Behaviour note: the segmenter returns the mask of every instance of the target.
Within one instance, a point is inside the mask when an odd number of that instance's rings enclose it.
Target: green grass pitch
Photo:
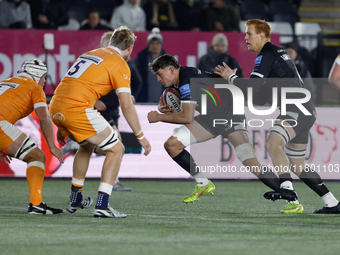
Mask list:
[[[313,215],[311,211],[323,207],[323,201],[305,185],[299,181],[294,184],[306,211],[301,215],[281,215],[280,210],[284,207],[285,201],[270,202],[261,197],[268,189],[258,181],[235,182],[215,181],[216,189],[215,194],[201,197],[199,202],[187,205],[182,203],[182,199],[193,191],[195,185],[194,181],[123,181],[125,185],[132,187],[132,192],[114,191],[110,199],[110,204],[116,209],[128,214],[126,219],[105,219],[93,217],[93,204],[89,210],[79,210],[73,214],[66,212],[60,215],[27,215],[27,206],[29,201],[28,186],[25,180],[16,180],[0,179],[0,254],[50,255],[69,254],[81,255],[118,254],[131,255],[202,254],[259,254],[263,255],[284,254],[337,254],[340,246],[340,215]],[[48,179],[44,182],[43,195],[44,201],[52,207],[65,208],[70,194],[70,180],[54,180]],[[87,180],[82,193],[96,198],[99,180]],[[328,181],[327,185],[339,199],[340,197],[340,183]]]

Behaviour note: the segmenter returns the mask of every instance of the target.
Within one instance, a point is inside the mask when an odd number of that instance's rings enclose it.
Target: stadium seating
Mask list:
[[[297,36],[297,40],[299,45],[304,47],[310,51],[311,51],[316,48],[318,44],[317,39],[317,34],[322,31],[320,25],[316,23],[297,22],[296,24],[295,22],[295,35]]]
[[[80,26],[79,22],[75,19],[71,18],[69,18],[69,21],[67,25],[57,27],[59,28],[57,29],[61,31],[64,30],[79,30]]]
[[[300,18],[296,7],[294,4],[287,0],[271,0],[269,3],[269,12],[272,17],[272,20],[276,22],[289,22],[291,25],[294,30],[294,24],[300,20]]]
[[[243,32],[245,31],[245,26],[246,20],[241,20],[239,24],[240,31]]]
[[[263,19],[267,21],[270,21],[270,16],[268,10],[268,6],[264,4],[261,0],[243,0],[240,5],[240,11],[241,17],[243,20],[254,19],[254,18]]]
[[[104,19],[100,19],[99,23],[100,21],[100,25],[101,24],[107,27],[112,28],[112,30],[113,30],[112,26],[109,22]],[[88,22],[88,19],[84,19],[80,24],[80,28],[81,27],[84,25]]]
[[[86,0],[63,0],[63,3],[68,14],[70,18],[77,20],[79,23],[83,21],[83,20],[87,18],[87,15],[90,9],[90,1]]]
[[[293,33],[293,29],[289,22],[268,22],[271,28],[271,32],[273,33],[277,33],[281,35],[280,38],[280,44],[285,43],[293,41],[294,38]]]
[[[288,22],[294,30],[295,24],[295,23],[300,21],[300,20],[299,16],[293,13],[294,14],[283,14],[279,13],[274,15],[273,16],[272,18],[274,22]]]
[[[109,22],[110,22],[114,8],[115,8],[120,4],[119,1],[111,0],[92,0],[91,2],[91,6],[95,7],[99,11],[100,15],[101,18]]]

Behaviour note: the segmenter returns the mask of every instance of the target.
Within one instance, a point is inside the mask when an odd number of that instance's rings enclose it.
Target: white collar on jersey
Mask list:
[[[121,50],[118,48],[114,46],[108,45],[110,46],[106,46],[116,51],[121,55]]]
[[[32,80],[33,80],[32,76],[24,72],[20,72],[20,74],[19,72],[17,76],[23,76],[28,78]]]

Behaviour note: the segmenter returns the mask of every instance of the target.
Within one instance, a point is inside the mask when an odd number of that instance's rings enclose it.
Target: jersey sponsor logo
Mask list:
[[[188,84],[190,83],[186,84],[180,87],[179,90],[182,98],[186,98],[184,97],[190,96],[190,84]]]
[[[129,80],[130,80],[129,76],[125,74],[123,74],[124,79]]]
[[[285,61],[290,60],[290,58],[288,54],[282,54],[280,57]]]
[[[93,62],[97,65],[104,61],[105,60],[100,57],[92,55],[91,55],[84,54],[79,57],[79,58],[92,61]]]
[[[255,59],[255,67],[258,67],[260,64],[262,60],[263,56],[263,55],[259,56]]]
[[[52,120],[55,119],[62,121],[65,121],[65,117],[62,113],[58,112],[54,115],[51,113],[51,116]]]

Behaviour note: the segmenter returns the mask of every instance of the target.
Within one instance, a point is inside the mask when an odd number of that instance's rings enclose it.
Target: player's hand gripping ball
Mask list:
[[[169,105],[170,110],[171,109],[174,109],[174,112],[180,112],[182,111],[181,102],[181,97],[180,92],[175,88],[171,87],[164,89],[162,96],[163,104],[165,105]]]

